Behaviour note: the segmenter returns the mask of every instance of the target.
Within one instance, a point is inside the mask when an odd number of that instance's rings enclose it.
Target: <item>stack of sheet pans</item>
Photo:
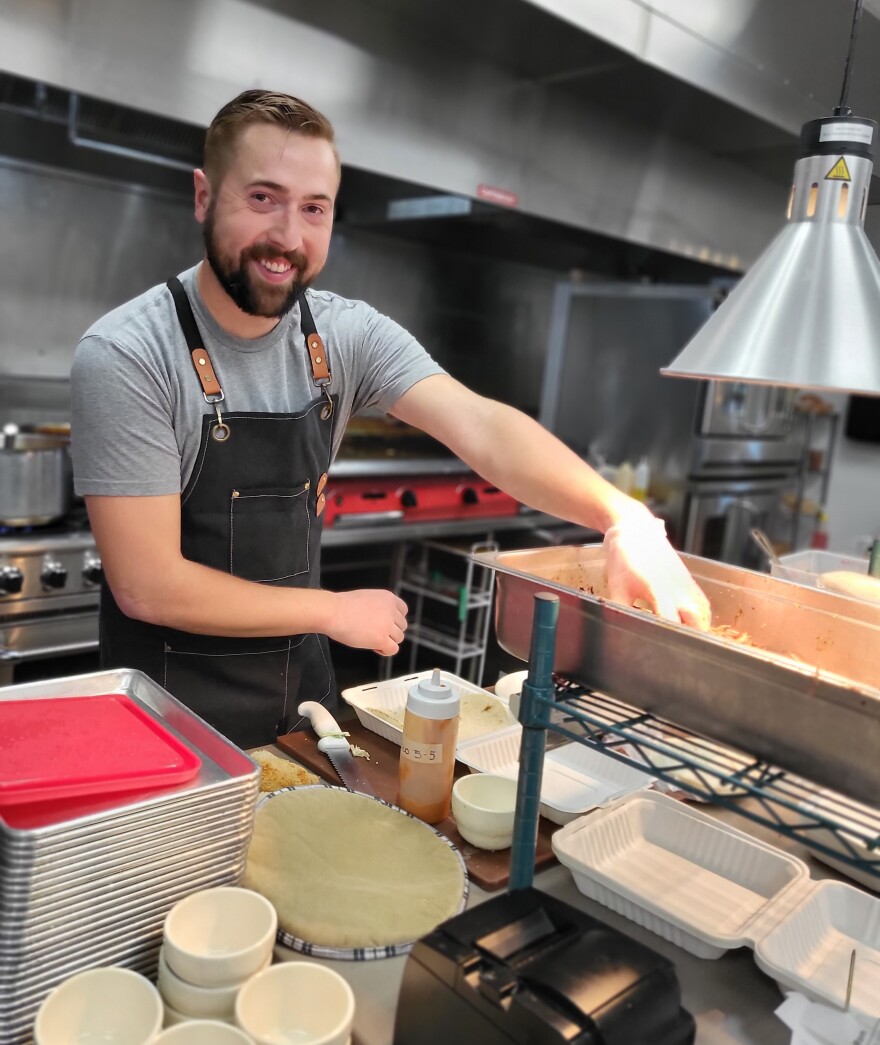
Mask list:
[[[33,1017],[50,989],[76,972],[98,966],[121,965],[154,977],[165,915],[178,900],[199,889],[237,882],[243,873],[259,788],[259,768],[252,760],[139,671],[106,672],[1,689],[0,700],[43,699],[121,693],[139,705],[196,754],[201,762],[197,775],[184,784],[135,795],[106,795],[73,801],[67,806],[47,802],[44,815],[34,805],[22,814],[9,810],[0,822],[0,1045],[23,1045],[31,1040]]]

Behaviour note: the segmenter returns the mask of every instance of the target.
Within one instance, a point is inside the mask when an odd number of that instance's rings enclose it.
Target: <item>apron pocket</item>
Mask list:
[[[294,661],[302,637],[253,640],[219,639],[203,636],[184,636],[164,645],[164,688],[212,726],[241,747],[251,747],[273,742],[278,733],[286,730],[287,696],[290,676],[299,674]]]
[[[305,482],[298,487],[289,488],[233,490],[230,499],[230,523],[229,568],[231,574],[243,579],[267,583],[287,581],[300,577],[307,581],[310,567],[310,542],[311,520],[308,500],[310,484]]]

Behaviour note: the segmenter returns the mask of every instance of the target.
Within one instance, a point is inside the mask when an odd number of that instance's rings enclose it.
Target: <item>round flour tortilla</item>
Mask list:
[[[276,907],[281,934],[294,938],[293,947],[300,941],[312,952],[394,948],[397,954],[463,908],[466,897],[466,876],[461,856],[446,840],[426,824],[378,800],[342,789],[319,786],[274,793],[257,809],[243,885],[265,896]],[[379,956],[359,953],[348,957]]]

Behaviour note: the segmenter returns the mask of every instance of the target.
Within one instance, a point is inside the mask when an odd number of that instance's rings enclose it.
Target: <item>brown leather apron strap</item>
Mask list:
[[[201,336],[186,293],[178,278],[174,277],[166,283],[172,295],[178,317],[190,354],[193,365],[203,391],[206,401],[210,403],[221,402],[225,397],[216,375],[208,353],[203,345]]]
[[[331,382],[332,378],[323,341],[317,332],[316,327],[306,300],[306,296],[303,292],[299,297],[301,327],[305,337],[314,383],[323,389]]]
[[[221,387],[217,379],[207,351],[202,347],[191,351],[191,357],[197,374],[201,382],[205,397],[224,397]]]

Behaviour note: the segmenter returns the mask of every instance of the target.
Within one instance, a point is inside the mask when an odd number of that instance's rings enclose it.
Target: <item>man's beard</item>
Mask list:
[[[311,279],[301,279],[307,265],[307,259],[301,251],[281,252],[264,244],[258,244],[240,251],[237,267],[222,257],[215,237],[215,224],[213,212],[209,210],[203,226],[203,234],[207,260],[221,285],[238,308],[250,315],[268,318],[281,318],[292,309],[301,293],[309,286]],[[283,259],[297,269],[297,275],[290,284],[275,286],[256,282],[249,269],[249,262],[263,260],[276,261]]]

